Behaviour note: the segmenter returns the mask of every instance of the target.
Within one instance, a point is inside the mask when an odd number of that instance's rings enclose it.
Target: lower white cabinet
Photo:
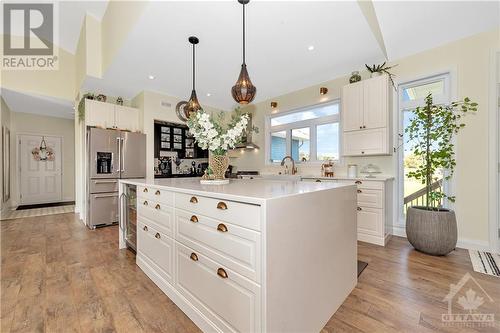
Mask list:
[[[235,272],[204,255],[176,242],[176,265],[177,277],[175,286],[179,292],[198,308],[206,316],[225,332],[255,332],[260,331],[260,286],[241,276]]]
[[[138,255],[149,265],[155,268],[158,274],[169,283],[173,283],[173,271],[174,267],[173,263],[174,255],[174,243],[173,239],[155,229],[151,224],[146,221],[144,221],[139,218],[137,228],[137,243]]]
[[[166,186],[140,184],[137,193],[137,252],[136,263],[153,282],[204,332],[319,332],[356,285],[356,260],[357,254],[355,222],[356,218],[355,187],[351,186],[329,189],[329,194],[319,191],[302,196],[284,196],[267,201],[243,200],[204,195],[199,192],[172,191]],[[312,207],[316,209],[312,213],[302,207]],[[331,216],[342,216],[337,219]]]

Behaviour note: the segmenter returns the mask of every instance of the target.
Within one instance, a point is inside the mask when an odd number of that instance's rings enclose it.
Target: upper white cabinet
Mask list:
[[[139,110],[135,108],[122,106],[115,106],[115,124],[118,129],[128,129],[132,131],[137,131],[139,126]]]
[[[390,113],[391,89],[389,83],[389,79],[387,75],[383,75],[352,84],[343,87],[342,95],[343,146],[343,156],[349,156],[383,155],[390,154]]]
[[[93,126],[97,127],[118,129],[123,130],[136,131],[140,130],[139,125],[139,109],[123,106],[87,99],[85,102],[85,122],[87,126]]]

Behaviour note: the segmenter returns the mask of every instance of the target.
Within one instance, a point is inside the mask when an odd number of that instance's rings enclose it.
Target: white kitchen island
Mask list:
[[[357,281],[356,186],[344,184],[272,180],[233,180],[227,185],[201,185],[198,179],[163,179],[150,182],[142,180],[120,180],[120,184],[133,184],[137,186],[137,264],[158,287],[203,331],[244,332],[319,332],[353,289]],[[124,247],[123,233],[120,232],[120,247]]]

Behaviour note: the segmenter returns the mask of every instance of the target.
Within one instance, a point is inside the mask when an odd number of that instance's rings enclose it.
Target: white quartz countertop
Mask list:
[[[383,175],[376,175],[375,177],[371,178],[364,176],[359,177],[359,176],[354,178],[346,176],[338,175],[336,175],[333,177],[317,176],[309,175],[302,175],[301,178],[304,179],[315,179],[336,180],[351,180],[372,181],[387,181],[392,180],[395,178],[393,176]]]
[[[253,180],[237,179],[231,179],[229,184],[225,185],[204,185],[200,184],[200,178],[168,178],[164,179],[147,180],[143,179],[121,179],[120,183],[132,184],[140,186],[154,186],[177,192],[193,194],[258,204],[263,203],[268,200],[290,196],[300,195],[313,192],[326,191],[353,185],[330,182],[317,183],[288,180],[252,179]]]

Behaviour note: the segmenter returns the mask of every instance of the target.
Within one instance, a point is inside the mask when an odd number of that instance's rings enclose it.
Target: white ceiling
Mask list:
[[[197,47],[197,92],[201,103],[228,110],[235,106],[229,91],[237,79],[242,61],[242,39],[241,6],[237,1],[223,2],[151,2],[129,36],[101,82],[89,82],[86,88],[102,91],[111,95],[120,95],[130,99],[142,90],[153,90],[188,99],[191,88],[191,46],[187,40],[190,35],[198,35],[200,42]],[[256,102],[331,79],[359,67],[365,62],[383,61],[383,57],[373,36],[356,2],[255,2],[250,3],[247,8],[247,65],[250,76],[257,89]],[[155,75],[155,80],[148,80],[148,74]],[[310,45],[316,48],[312,51],[307,50]]]
[[[436,47],[440,45],[488,30],[500,25],[500,2],[496,1],[429,1],[425,2],[417,1],[375,1],[374,5],[388,53],[389,60],[397,59],[429,49]]]
[[[132,31],[102,80],[88,80],[84,88],[130,99],[143,90],[152,90],[187,99],[191,89],[191,49],[187,39],[191,34],[200,37],[200,43],[197,48],[197,90],[200,103],[228,110],[236,106],[229,91],[238,77],[241,63],[241,6],[235,1],[217,2],[213,1],[197,2],[186,1],[182,2],[151,2]],[[247,7],[247,63],[250,76],[257,89],[256,102],[264,100],[329,80],[363,67],[364,63],[377,63],[385,60],[383,55],[356,1],[291,1],[287,2],[265,1],[252,1]],[[393,60],[492,28],[499,25],[499,2],[427,2],[380,2],[376,1],[374,6],[388,52],[389,60]],[[147,79],[150,74],[156,76],[155,80]],[[307,50],[309,45],[314,45],[314,51]]]
[[[1,91],[1,95],[12,112],[17,112],[34,114],[38,115],[62,118],[70,119],[74,119],[74,114],[73,105],[71,101],[51,97],[32,94],[25,94],[2,88]]]
[[[75,53],[84,17],[86,13],[90,14],[97,19],[101,20],[106,10],[108,4],[108,0],[80,1],[67,0],[63,1],[53,1],[55,5],[55,10],[58,20],[59,29],[56,29],[55,44],[67,51],[73,54]],[[23,20],[13,20],[11,30],[12,34],[18,36],[23,36]],[[46,0],[30,0],[29,3],[46,3]],[[24,0],[13,0],[8,3],[16,2],[27,3]],[[3,6],[0,6],[0,14],[3,18]],[[3,24],[0,24],[0,30],[3,35]]]

